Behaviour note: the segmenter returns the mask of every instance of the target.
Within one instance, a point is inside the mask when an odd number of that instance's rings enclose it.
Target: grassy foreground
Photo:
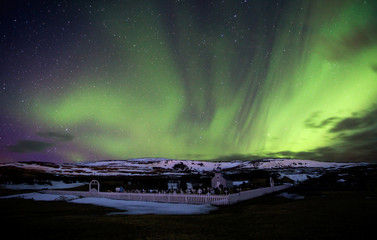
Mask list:
[[[207,215],[178,216],[146,215],[129,216],[125,215],[106,215],[106,213],[114,211],[114,209],[109,208],[63,202],[47,202],[19,199],[0,199],[0,223],[2,236],[12,236],[12,238],[33,239],[192,239],[317,239],[375,239],[375,225],[377,221],[377,197],[360,191],[326,191],[300,190],[300,194],[305,195],[305,200],[291,200],[271,195],[247,201],[231,206],[222,207],[217,211]]]

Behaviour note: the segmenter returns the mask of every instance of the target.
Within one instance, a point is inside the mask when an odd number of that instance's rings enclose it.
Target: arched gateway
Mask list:
[[[92,180],[89,184],[89,192],[100,192],[100,183],[96,180]],[[92,188],[92,185],[97,185],[97,190],[96,188]]]

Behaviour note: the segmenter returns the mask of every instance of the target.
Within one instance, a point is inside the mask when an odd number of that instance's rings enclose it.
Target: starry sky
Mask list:
[[[249,160],[265,158],[294,158],[343,162],[376,162],[377,144],[377,1],[321,0],[242,0],[222,1],[218,0],[104,1],[57,1],[1,1],[0,14],[0,162],[31,161],[72,162],[149,157],[201,160]]]

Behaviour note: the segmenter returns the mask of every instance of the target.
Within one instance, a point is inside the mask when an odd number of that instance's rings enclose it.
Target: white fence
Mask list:
[[[125,193],[103,192],[97,192],[75,191],[53,190],[44,190],[43,193],[55,194],[68,195],[74,195],[82,197],[97,197],[115,199],[123,200],[140,201],[166,202],[173,203],[203,204],[225,205],[229,205],[229,195],[209,195],[187,194],[181,194],[147,193]]]
[[[293,185],[285,184],[284,185],[280,185],[272,187],[261,188],[252,190],[244,191],[242,191],[239,193],[229,195],[229,203],[227,204],[233,204],[242,201],[254,198],[268,194],[274,192],[281,191],[285,189],[289,188]]]
[[[256,189],[228,195],[209,195],[187,194],[175,194],[153,193],[125,193],[103,192],[70,191],[58,190],[47,190],[41,191],[45,193],[67,195],[74,195],[82,197],[97,197],[115,199],[123,200],[142,201],[164,202],[173,203],[201,204],[224,205],[229,205],[235,203],[264,195],[270,193],[283,190],[287,188],[291,187],[291,185],[281,185],[278,186]]]

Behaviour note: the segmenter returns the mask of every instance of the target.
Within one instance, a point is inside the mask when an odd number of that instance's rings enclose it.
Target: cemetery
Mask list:
[[[275,184],[271,176],[269,180],[269,186],[248,190],[244,190],[239,186],[235,189],[232,181],[228,179],[221,173],[217,172],[211,180],[211,187],[193,189],[192,183],[188,182],[184,185],[187,187],[185,191],[178,187],[183,184],[178,180],[170,180],[168,183],[168,191],[155,189],[153,190],[128,190],[121,186],[115,188],[114,191],[107,191],[101,192],[100,182],[96,180],[90,181],[88,191],[77,191],[55,190],[43,190],[42,193],[69,195],[75,195],[81,197],[97,197],[122,200],[141,201],[163,202],[170,203],[200,204],[223,205],[230,205],[242,201],[265,195],[271,193],[284,190],[294,185],[291,184],[274,185]]]

